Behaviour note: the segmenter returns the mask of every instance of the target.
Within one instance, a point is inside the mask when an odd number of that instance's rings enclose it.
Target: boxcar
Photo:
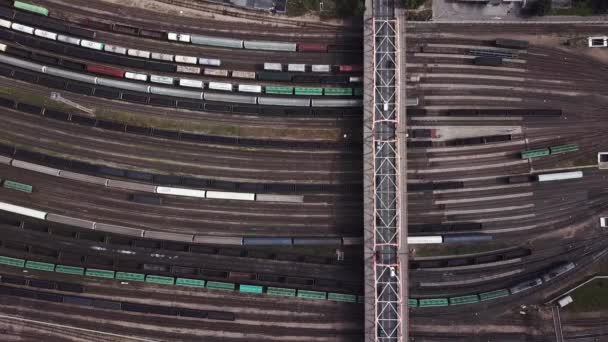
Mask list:
[[[86,70],[90,72],[100,74],[112,76],[121,78],[124,77],[125,71],[120,69],[115,68],[103,65],[95,64],[87,64],[86,66]]]

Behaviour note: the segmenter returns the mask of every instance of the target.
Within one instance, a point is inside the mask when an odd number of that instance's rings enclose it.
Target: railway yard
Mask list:
[[[161,1],[164,14],[115,1],[53,0],[20,1],[0,0],[0,330],[5,341],[403,341],[377,325],[368,332],[370,300],[365,263],[379,255],[365,236],[364,197],[371,191],[364,181],[366,154],[364,106],[370,106],[370,82],[362,27],[217,10],[217,4],[202,2],[180,9],[183,1]],[[567,290],[605,269],[606,233],[599,223],[608,205],[607,173],[598,167],[598,152],[608,152],[606,112],[608,55],[587,46],[587,37],[603,35],[608,24],[471,24],[403,22],[405,35],[399,38],[405,102],[406,151],[402,151],[406,216],[401,218],[409,260],[397,270],[407,272],[402,335],[414,341],[608,341],[606,316],[561,313],[555,302]],[[376,10],[376,17],[390,14]]]

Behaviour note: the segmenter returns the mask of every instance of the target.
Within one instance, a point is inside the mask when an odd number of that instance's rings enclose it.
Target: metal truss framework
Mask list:
[[[401,221],[399,217],[400,209],[400,156],[396,131],[399,126],[400,101],[399,44],[399,25],[396,19],[377,19],[373,18],[373,81],[374,85],[373,100],[373,122],[372,126],[374,167],[374,259],[375,301],[375,335],[378,342],[403,342],[402,324],[403,310],[401,271],[399,256]],[[396,271],[392,275],[391,267]]]

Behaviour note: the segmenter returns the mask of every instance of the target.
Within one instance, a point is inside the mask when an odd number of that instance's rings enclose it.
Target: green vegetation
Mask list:
[[[357,16],[362,16],[365,10],[364,1],[362,0],[288,0],[287,5],[287,15],[292,16],[299,16],[311,13],[319,14],[323,18],[345,18]]]
[[[416,9],[421,6],[427,1],[425,0],[404,0],[404,4],[406,9]]]
[[[582,16],[597,15],[608,14],[608,0],[572,0],[572,7],[563,9],[554,9],[550,14],[557,15],[575,15]]]
[[[575,312],[603,311],[608,309],[608,279],[598,279],[594,280],[570,294],[573,299],[573,303],[569,304],[565,309]]]

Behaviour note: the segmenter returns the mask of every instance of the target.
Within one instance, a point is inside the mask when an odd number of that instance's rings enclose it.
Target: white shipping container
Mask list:
[[[255,194],[253,193],[245,193],[229,192],[207,191],[206,198],[215,199],[224,199],[239,200],[243,200],[254,201],[255,199]]]
[[[288,64],[288,71],[297,72],[305,72],[306,70],[306,65],[304,64]]]
[[[232,77],[237,78],[255,79],[256,77],[256,76],[255,72],[241,71],[232,71]]]
[[[199,64],[204,65],[219,66],[221,65],[221,61],[218,59],[200,58],[199,59]]]
[[[278,63],[264,63],[264,70],[275,71],[282,71],[282,64]]]
[[[3,27],[11,29],[9,28],[11,28],[11,23],[12,25],[11,21],[6,20],[2,19],[0,19],[0,26]]]
[[[82,39],[80,43],[81,46],[84,47],[91,49],[98,50],[103,50],[104,44],[99,42],[91,41],[83,39]]]
[[[191,36],[186,34],[172,33],[168,33],[168,39],[174,41],[188,42],[188,44],[191,40]]]
[[[196,57],[177,55],[175,55],[175,62],[181,63],[192,64],[197,64],[197,59]]]
[[[12,23],[11,27],[14,30],[26,33],[31,35],[32,34],[34,33],[34,28],[16,23]]]
[[[159,53],[151,53],[151,58],[157,60],[170,61],[174,61],[174,55]]]
[[[160,83],[164,84],[173,85],[174,81],[172,77],[162,76],[155,75],[151,75],[150,77],[150,81],[156,83]]]
[[[119,46],[106,44],[103,49],[107,52],[124,55],[127,53],[127,49]]]
[[[581,171],[574,171],[572,172],[566,172],[558,173],[544,174],[538,175],[538,180],[539,182],[560,180],[573,179],[582,178],[583,176],[583,172]]]
[[[441,244],[442,242],[442,236],[408,236],[407,239],[407,243],[410,244]]]
[[[195,67],[178,65],[177,68],[177,72],[187,73],[196,74],[200,74],[200,70],[201,71],[199,67]]]
[[[0,210],[7,211],[13,213],[35,218],[45,220],[47,213],[42,211],[32,209],[20,206],[14,205],[4,202],[0,202]]]
[[[125,74],[125,78],[130,79],[132,79],[142,81],[147,81],[148,77],[146,74],[135,73],[131,72],[126,72]]]
[[[232,84],[228,83],[212,82],[210,82],[209,85],[209,89],[220,90],[228,91],[232,91],[233,89],[233,88]]]
[[[131,56],[149,59],[151,54],[149,51],[132,49],[128,49],[127,55]]]
[[[161,186],[156,186],[156,193],[161,194],[173,195],[180,196],[184,196],[201,198],[205,198],[206,192],[207,191],[201,190],[190,189],[180,188],[167,187]]]
[[[328,65],[312,65],[311,68],[312,72],[330,72],[330,66]]]
[[[571,296],[567,296],[558,300],[558,303],[561,308],[562,308],[573,302],[573,300]]]
[[[358,83],[362,82],[362,78],[360,77],[352,77],[352,75],[349,79],[349,82],[354,83]]]
[[[204,74],[207,75],[213,76],[228,77],[228,70],[220,69],[211,69],[205,68],[204,70]]]
[[[76,45],[80,45],[81,40],[77,38],[72,37],[59,34],[57,38],[57,40],[65,43]]]
[[[3,44],[0,44],[0,51],[4,51],[2,52],[6,51],[6,49],[7,45]]]
[[[201,88],[202,90],[203,86],[204,86],[202,81],[198,80],[185,79],[181,79],[179,80],[179,84],[180,86],[196,88]]]
[[[259,85],[251,85],[239,84],[238,87],[238,91],[240,92],[244,92],[261,93],[262,89],[263,88]]]
[[[34,35],[38,36],[52,40],[57,40],[57,35],[56,33],[38,29],[35,29],[34,34]]]

